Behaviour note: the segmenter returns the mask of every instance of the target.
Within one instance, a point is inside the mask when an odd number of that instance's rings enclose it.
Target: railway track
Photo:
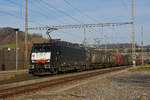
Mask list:
[[[27,93],[36,92],[36,91],[50,87],[54,87],[53,88],[58,85],[63,84],[69,83],[75,81],[86,79],[88,79],[88,78],[103,74],[115,71],[123,70],[130,67],[131,66],[126,66],[122,67],[110,68],[109,69],[97,71],[98,72],[87,73],[80,75],[70,76],[62,78],[55,79],[47,81],[40,82],[27,85],[25,85],[17,87],[9,88],[1,90],[0,91],[0,99],[5,99],[11,97],[16,96]]]

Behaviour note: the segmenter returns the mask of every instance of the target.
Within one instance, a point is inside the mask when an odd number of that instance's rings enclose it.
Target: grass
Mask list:
[[[5,48],[15,48],[16,46],[16,44],[6,44],[4,45],[0,45],[0,49]]]
[[[137,100],[144,100],[144,99],[141,95],[138,99],[137,97]]]
[[[128,70],[132,72],[139,71],[150,71],[150,65],[149,68],[146,64],[145,66],[139,66],[132,68],[131,68]]]

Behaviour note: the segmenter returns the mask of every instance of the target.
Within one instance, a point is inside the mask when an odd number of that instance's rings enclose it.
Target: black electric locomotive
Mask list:
[[[30,62],[29,73],[34,74],[51,74],[49,73],[55,74],[59,71],[74,70],[79,70],[86,66],[87,62],[87,58],[86,51],[83,47],[80,47],[80,46],[76,44],[72,44],[68,42],[60,41],[52,41],[54,42],[46,43],[35,43],[32,47],[31,53],[30,56]]]

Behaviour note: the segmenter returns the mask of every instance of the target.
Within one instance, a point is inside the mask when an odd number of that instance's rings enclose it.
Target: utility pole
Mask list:
[[[143,43],[144,45],[143,38],[143,26],[141,26],[141,53],[142,61],[142,65],[144,65],[144,52]]]
[[[18,69],[18,33],[19,29],[14,29],[16,33],[16,72]]]
[[[103,38],[105,43],[104,47],[105,45],[105,49],[104,50],[106,54],[107,52],[107,38],[105,34],[104,36],[104,26],[102,24],[102,30]]]
[[[135,48],[136,50],[135,45],[135,22],[134,9],[134,0],[132,0],[132,61],[133,59],[132,63],[133,61],[133,66],[136,66],[136,51]]]
[[[103,28],[104,30],[104,25],[102,25],[101,29],[102,39],[104,45],[104,32]],[[103,51],[103,48],[102,49]]]
[[[107,53],[107,45],[108,45],[107,41],[107,37],[108,36],[104,35],[105,45],[105,53]]]
[[[87,28],[83,27],[84,33],[84,37],[83,44],[86,48],[87,42],[86,33],[86,29]]]
[[[25,46],[24,50],[25,48],[24,55],[24,68],[27,68],[28,62],[28,0],[25,0],[25,44],[24,48]]]
[[[101,44],[100,38],[96,38],[94,39],[95,43],[95,48],[101,49],[100,48],[100,42]]]

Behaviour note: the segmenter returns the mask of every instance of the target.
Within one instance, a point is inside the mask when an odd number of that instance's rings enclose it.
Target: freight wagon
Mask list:
[[[108,67],[121,66],[130,65],[132,64],[132,60],[131,55],[126,53],[112,52],[105,52],[94,50],[89,50],[91,51],[87,53],[89,53],[88,61],[90,66],[93,65],[94,68],[97,64],[99,66],[97,66],[98,68],[103,67]]]

